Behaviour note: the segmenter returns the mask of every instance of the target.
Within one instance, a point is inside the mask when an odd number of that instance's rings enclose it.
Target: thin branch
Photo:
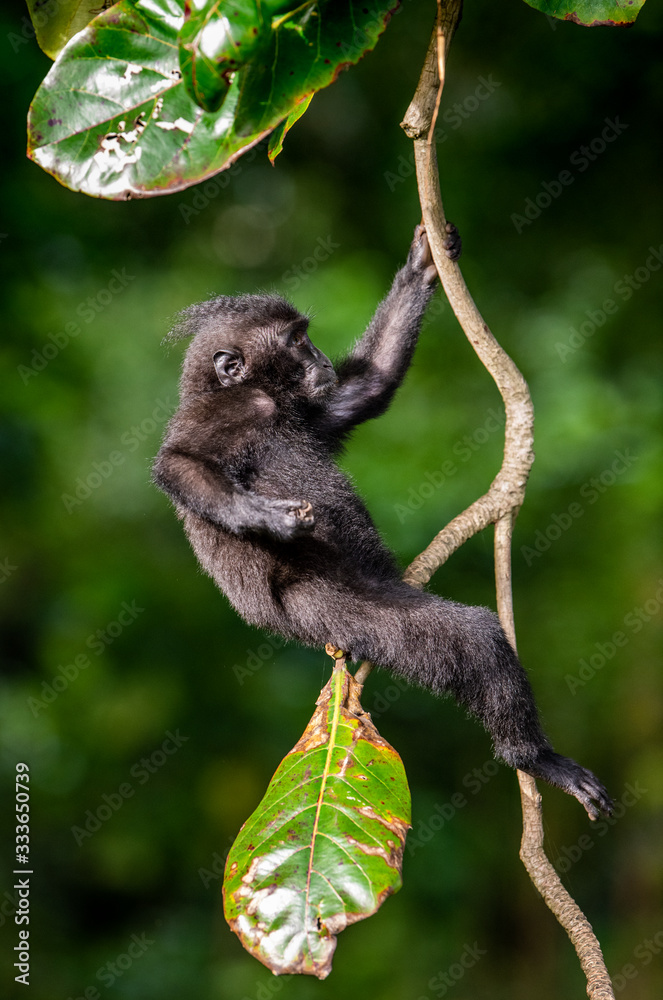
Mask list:
[[[520,857],[533,883],[560,924],[566,931],[575,949],[587,981],[587,993],[591,1000],[616,1000],[599,943],[588,920],[561,882],[545,852],[541,795],[532,776],[518,770],[523,820],[523,831],[520,849]],[[514,515],[506,515],[495,524],[495,568],[498,611],[502,624],[511,643],[516,648],[511,579],[511,543]]]
[[[429,141],[432,123],[430,109],[435,106],[434,96],[439,92],[438,57],[437,44],[440,32],[438,25],[431,41],[416,93],[401,126],[414,141],[415,162],[423,217],[433,257],[446,295],[459,322],[480,359],[494,379],[505,403],[506,414],[504,459],[500,470],[487,492],[448,524],[409,566],[404,577],[408,583],[421,586],[458,547],[475,534],[508,513],[516,513],[523,501],[525,488],[533,460],[533,408],[527,385],[520,371],[495,339],[480,313],[466,285],[457,262],[449,259],[445,251],[446,221],[441,197],[435,145]],[[443,36],[445,55],[460,15],[461,0],[452,0],[441,9],[446,21]]]
[[[587,918],[567,891],[561,884],[558,876],[545,853],[543,843],[544,838],[540,795],[537,790],[535,780],[528,775],[518,772],[523,816],[523,834],[521,842],[520,857],[533,883],[556,918],[568,935],[575,949],[587,981],[586,992],[590,1000],[615,1000],[615,996],[600,945]]]
[[[453,310],[476,353],[496,383],[504,401],[506,415],[504,457],[502,465],[487,493],[449,523],[411,564],[403,577],[414,586],[423,586],[435,571],[463,542],[489,524],[495,523],[495,565],[498,612],[505,632],[516,650],[511,583],[511,538],[514,520],[522,503],[533,458],[533,409],[528,387],[521,373],[493,336],[470,295],[457,263],[449,259],[445,251],[446,227],[433,134],[450,42],[460,19],[462,0],[438,0],[438,18],[415,95],[401,126],[414,141],[415,163],[424,224],[440,279]],[[585,916],[562,884],[544,851],[541,799],[533,778],[518,770],[523,816],[523,831],[520,856],[533,883],[572,941],[587,981],[587,993],[591,1000],[614,1000],[614,994],[598,940]],[[358,672],[362,683],[370,667],[363,663]]]

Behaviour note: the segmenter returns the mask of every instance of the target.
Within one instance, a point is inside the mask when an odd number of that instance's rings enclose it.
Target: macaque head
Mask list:
[[[275,296],[248,295],[236,297],[221,296],[190,307],[181,314],[178,324],[169,339],[185,336],[193,337],[184,360],[181,385],[182,394],[195,394],[232,388],[242,384],[251,385],[264,391],[274,398],[284,394],[311,399],[323,396],[337,380],[331,361],[311,342],[307,332],[309,320],[285,300]]]

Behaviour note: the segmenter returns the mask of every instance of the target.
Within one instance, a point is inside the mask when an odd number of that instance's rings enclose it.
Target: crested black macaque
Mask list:
[[[577,797],[592,819],[612,808],[607,792],[591,772],[553,751],[542,730],[528,679],[493,612],[483,607],[470,607],[418,590],[402,582],[394,557],[383,543],[361,498],[333,460],[354,426],[386,411],[411,362],[423,315],[437,281],[424,228],[418,227],[406,262],[361,339],[336,366],[308,339],[308,319],[282,298],[268,295],[221,296],[185,309],[171,337],[192,336],[182,367],[180,407],[172,418],[154,466],[154,482],[171,498],[201,565],[247,622],[316,648],[332,642],[354,661],[369,660],[439,694],[451,694],[483,724],[492,738],[496,757]]]

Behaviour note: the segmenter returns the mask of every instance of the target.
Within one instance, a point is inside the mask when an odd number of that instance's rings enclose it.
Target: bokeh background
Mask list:
[[[314,315],[311,335],[327,354],[340,354],[362,330],[404,256],[419,215],[409,143],[398,127],[417,80],[434,11],[432,2],[406,0],[373,54],[316,97],[272,169],[262,147],[209,184],[146,202],[108,203],[71,193],[24,158],[26,110],[50,62],[22,32],[25,9],[16,1],[2,7],[0,72],[4,75],[1,237],[3,304],[1,627],[2,898],[0,904],[3,993],[43,1000],[111,998],[226,1000],[366,996],[387,1000],[581,998],[585,983],[566,937],[535,893],[518,859],[520,816],[516,777],[492,762],[489,740],[455,705],[397,686],[383,671],[372,675],[364,703],[403,758],[412,787],[414,816],[401,891],[373,918],[342,933],[329,980],[277,979],[245,953],[222,919],[220,874],[226,850],[281,759],[302,732],[331,664],[322,651],[276,647],[240,621],[198,567],[168,502],[150,483],[150,463],[176,400],[180,353],[159,344],[177,310],[210,294],[275,289]],[[518,1],[469,0],[453,49],[441,115],[440,157],[446,208],[465,238],[464,274],[485,316],[530,383],[536,409],[536,461],[515,536],[513,577],[519,646],[554,745],[598,772],[619,804],[615,821],[592,826],[575,800],[543,788],[549,854],[598,932],[620,997],[653,1000],[663,992],[661,670],[663,563],[661,556],[661,135],[663,14],[651,0],[631,30],[588,29],[551,21]],[[499,397],[438,294],[407,381],[388,415],[359,429],[342,460],[404,566],[450,518],[485,490],[499,465],[502,446]],[[31,979],[29,990],[13,983],[13,776],[17,760],[30,763],[32,812]],[[490,530],[459,551],[433,581],[435,590],[464,602],[494,604]],[[565,169],[572,179],[559,192],[554,182]]]

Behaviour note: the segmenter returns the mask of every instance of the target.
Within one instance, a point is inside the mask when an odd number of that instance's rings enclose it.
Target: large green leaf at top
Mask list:
[[[185,188],[229,166],[243,152],[257,143],[317,90],[332,83],[339,71],[374,47],[387,22],[395,0],[368,0],[364,5],[353,0],[329,0],[309,19],[304,33],[288,21],[278,22],[260,56],[235,72],[219,112],[203,112],[186,93],[178,62],[178,35],[184,23],[185,0],[121,0],[68,42],[33,99],[29,117],[28,156],[68,187],[95,196],[118,199],[167,193]]]
[[[301,739],[279,766],[260,805],[242,828],[227,858],[224,888],[225,917],[248,950],[275,973],[307,973],[322,979],[329,975],[337,934],[348,925],[373,914],[388,895],[400,889],[402,856],[406,832],[410,824],[410,796],[402,762],[395,750],[381,738],[359,701],[359,687],[343,665],[336,664],[331,678],[318,699],[317,708]]]
[[[639,12],[644,4],[645,0],[525,0],[529,5],[547,15],[563,20],[572,21],[584,26],[622,26],[627,25],[635,21]]]

